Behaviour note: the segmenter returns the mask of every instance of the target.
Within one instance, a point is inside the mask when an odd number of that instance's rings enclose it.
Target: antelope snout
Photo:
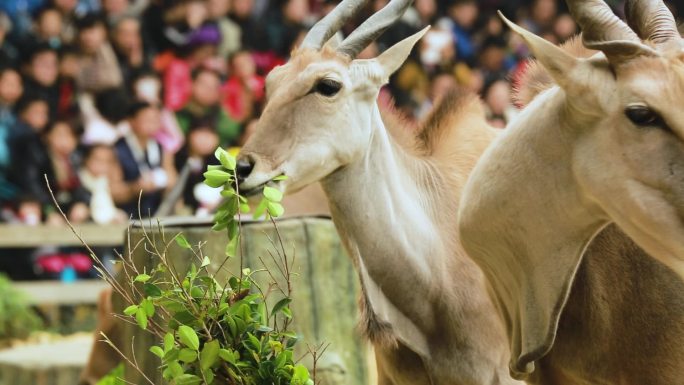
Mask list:
[[[244,157],[246,158],[241,158],[237,160],[236,167],[236,172],[237,180],[238,184],[242,183],[246,179],[248,178],[254,168],[255,162],[251,157]]]

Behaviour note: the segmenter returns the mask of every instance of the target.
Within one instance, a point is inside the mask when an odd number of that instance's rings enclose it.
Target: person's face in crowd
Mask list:
[[[129,0],[103,0],[102,5],[104,12],[108,15],[118,15],[122,14],[126,12],[129,6]]]
[[[435,0],[416,0],[415,5],[416,10],[420,17],[423,22],[429,22],[433,18],[437,11],[437,6]]]
[[[576,34],[577,30],[577,25],[569,14],[563,14],[557,18],[554,24],[553,30],[558,39],[562,42],[564,42]]]
[[[89,28],[83,29],[79,34],[79,39],[82,49],[85,53],[92,54],[96,53],[105,42],[106,40],[106,31],[103,24],[99,23]]]
[[[155,104],[159,102],[160,99],[161,83],[158,77],[149,76],[138,79],[133,86],[135,97],[140,100]]]
[[[73,130],[67,122],[59,122],[48,132],[46,139],[51,152],[57,155],[64,156],[68,156],[76,149],[77,143],[77,139]]]
[[[433,104],[438,104],[442,99],[452,88],[456,87],[456,80],[452,75],[448,74],[441,74],[433,79],[431,86],[430,94]]]
[[[55,9],[50,9],[52,10],[45,11],[37,21],[37,35],[44,39],[59,38],[62,30],[62,15]]]
[[[206,3],[203,1],[199,1],[195,0],[187,3],[185,8],[186,16],[186,21],[189,27],[192,29],[200,27],[207,19],[209,15]]]
[[[138,20],[131,18],[125,18],[118,23],[115,30],[114,39],[114,43],[121,52],[128,53],[140,49],[142,46],[142,42],[140,30],[140,23]]]
[[[465,85],[467,89],[474,93],[480,94],[484,86],[484,76],[482,72],[479,68],[475,68],[471,70],[470,76]]]
[[[49,107],[47,102],[40,100],[36,100],[31,103],[22,111],[21,115],[21,119],[29,125],[34,131],[39,133],[43,131],[46,126],[48,122],[49,116]]]
[[[500,18],[496,15],[491,15],[487,21],[485,28],[488,35],[493,36],[499,36],[503,34],[503,24]]]
[[[0,75],[0,103],[11,106],[23,95],[23,84],[20,76],[18,72],[14,70],[5,70]]]
[[[219,145],[219,138],[215,130],[214,130],[209,127],[199,127],[193,129],[188,135],[188,148],[190,156],[205,157],[211,155]]]
[[[485,96],[484,95],[485,102],[488,106],[491,112],[496,115],[503,115],[505,111],[510,104],[511,96],[509,83],[503,80],[498,80],[489,87]]]
[[[556,16],[557,10],[556,0],[536,0],[532,7],[531,14],[533,20],[539,25],[543,27],[547,27],[552,25],[551,24]]]
[[[451,17],[457,24],[463,28],[468,29],[472,27],[477,19],[479,11],[476,2],[465,2],[454,5],[450,8],[449,13]]]
[[[484,48],[480,55],[480,64],[485,70],[492,71],[499,71],[503,69],[503,65],[505,57],[505,53],[503,48],[496,46],[492,45]]]
[[[54,6],[56,7],[64,14],[72,13],[75,9],[78,3],[78,0],[53,0]]]
[[[309,5],[307,0],[288,0],[284,5],[283,10],[283,14],[286,21],[297,24],[303,24],[308,16],[309,14]]]
[[[220,86],[221,86],[219,77],[214,73],[207,71],[203,71],[198,75],[193,83],[192,92],[193,99],[199,104],[206,107],[216,105],[220,99]]]
[[[210,18],[215,20],[226,16],[230,12],[231,8],[230,0],[207,0],[207,7],[208,13]]]
[[[77,55],[73,53],[70,53],[63,56],[60,61],[59,66],[59,73],[61,77],[73,79],[77,77],[80,70],[80,65],[79,60]]]
[[[55,51],[43,51],[34,56],[30,64],[30,73],[35,81],[44,86],[51,86],[55,84],[59,73],[59,67],[58,56]]]
[[[246,79],[251,77],[255,75],[256,71],[256,65],[250,53],[246,52],[240,52],[235,55],[232,60],[232,68],[233,74],[237,77],[242,79]]]
[[[136,135],[148,138],[153,136],[161,127],[161,118],[160,111],[154,107],[150,107],[137,111],[139,112],[129,120],[131,128]]]
[[[115,159],[113,151],[110,147],[102,145],[103,146],[98,146],[92,149],[84,163],[86,170],[92,175],[96,177],[108,176]]]
[[[233,5],[232,10],[234,15],[239,19],[246,19],[250,17],[252,13],[253,9],[253,4],[254,0],[233,0]]]

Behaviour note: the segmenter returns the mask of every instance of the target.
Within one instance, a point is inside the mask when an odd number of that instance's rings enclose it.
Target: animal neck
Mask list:
[[[578,116],[566,101],[564,92],[556,86],[537,97],[506,130],[504,134],[485,153],[475,168],[465,188],[459,220],[461,236],[465,250],[484,270],[494,291],[508,328],[514,372],[523,373],[533,370],[528,364],[546,353],[553,342],[559,315],[566,301],[573,278],[585,248],[606,223],[599,209],[586,198],[574,177],[572,168],[574,143],[581,139],[582,130],[566,126]]]
[[[322,183],[330,202],[333,219],[346,247],[357,264],[367,298],[374,313],[397,329],[409,330],[406,342],[418,353],[425,349],[426,342],[414,340],[433,327],[432,297],[438,294],[440,277],[445,274],[444,257],[447,246],[440,234],[448,231],[436,219],[429,204],[439,203],[431,200],[430,189],[437,186],[426,186],[426,180],[435,185],[440,183],[438,174],[425,162],[412,157],[389,136],[376,106],[372,112],[370,121],[372,133],[367,151],[355,161],[327,177]],[[416,328],[424,332],[415,333]],[[451,233],[456,234],[453,226]]]

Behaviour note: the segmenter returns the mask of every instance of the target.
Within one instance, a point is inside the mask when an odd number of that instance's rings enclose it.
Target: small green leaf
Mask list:
[[[138,309],[138,305],[131,305],[124,309],[124,314],[130,316],[134,315],[137,311]]]
[[[155,309],[154,305],[152,301],[147,299],[145,299],[141,302],[140,307],[144,310],[147,317],[153,317],[155,313]]]
[[[181,247],[186,249],[190,249],[191,247],[190,243],[187,240],[183,234],[178,234],[175,239],[177,244]]]
[[[221,161],[222,166],[231,171],[235,170],[236,166],[236,160],[233,156],[226,152],[224,152],[221,156],[220,163]]]
[[[218,354],[221,359],[225,361],[234,365],[236,364],[236,358],[234,353],[233,352],[226,349],[220,349]]]
[[[250,206],[249,205],[245,203],[241,203],[240,206],[240,212],[245,214],[250,212],[251,210]]]
[[[277,189],[272,187],[266,186],[263,190],[263,196],[267,199],[272,202],[279,202],[283,199],[283,195],[281,191]]]
[[[166,353],[172,349],[174,347],[175,343],[175,339],[172,333],[168,332],[164,337],[164,353]]]
[[[268,200],[264,198],[259,203],[255,209],[253,213],[253,217],[254,219],[258,219],[263,216],[267,208],[267,206],[269,202]]]
[[[291,303],[292,299],[288,297],[285,297],[276,303],[273,307],[271,313],[272,316],[277,314],[280,310],[284,308],[290,303]]]
[[[195,331],[190,327],[186,325],[181,325],[178,330],[178,333],[181,344],[182,342],[186,346],[194,350],[199,350],[199,339]]]
[[[201,266],[201,268],[210,265],[211,261],[209,257],[208,256],[204,256]]]
[[[176,361],[172,361],[168,363],[168,368],[172,378],[177,378],[181,376],[184,372],[182,366]]]
[[[207,185],[211,187],[221,187],[232,180],[232,176],[230,173],[220,170],[207,170],[203,175],[205,179],[204,182]]]
[[[202,382],[201,378],[195,375],[189,374],[182,374],[181,376],[175,377],[174,382],[175,385],[198,385]]]
[[[183,362],[187,363],[191,363],[197,360],[197,352],[194,350],[186,348],[184,348],[179,351],[179,354],[178,359]]]
[[[306,385],[310,377],[308,371],[305,366],[301,364],[297,364],[294,368],[292,377],[290,385]]]
[[[145,283],[143,287],[143,290],[146,296],[151,297],[158,297],[162,296],[162,292],[160,288],[154,284],[150,283]]]
[[[234,238],[230,240],[226,246],[225,252],[226,256],[231,257],[235,257],[238,253],[239,241],[239,237],[234,237]]]
[[[284,211],[284,210],[283,206],[279,203],[273,202],[269,202],[267,206],[268,211],[271,216],[274,217],[279,217],[283,215]]]
[[[280,175],[272,179],[274,181],[280,181],[288,179],[289,178],[285,175]]]
[[[206,380],[206,384],[209,385],[210,385],[213,383],[215,376],[213,370],[209,369],[202,371],[203,376]]]
[[[147,282],[151,277],[150,275],[146,274],[140,274],[136,276],[134,280],[136,282]]]
[[[155,346],[150,347],[149,351],[160,358],[163,358],[164,356],[164,352],[161,347],[155,345]]]
[[[220,346],[218,340],[212,340],[212,341],[205,343],[203,348],[200,354],[200,367],[203,371],[210,368],[217,362],[219,353]]]
[[[135,315],[136,319],[138,325],[141,329],[146,330],[148,324],[148,320],[146,312],[143,308],[138,308]]]

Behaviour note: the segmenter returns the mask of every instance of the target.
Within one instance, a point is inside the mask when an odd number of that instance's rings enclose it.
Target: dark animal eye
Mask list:
[[[331,97],[338,93],[342,87],[342,85],[340,82],[330,79],[324,78],[319,81],[314,87],[314,91],[324,96]]]
[[[629,106],[625,109],[625,113],[628,118],[636,125],[641,126],[653,126],[659,124],[661,120],[658,114],[649,108],[648,107],[639,105],[640,106]]]

